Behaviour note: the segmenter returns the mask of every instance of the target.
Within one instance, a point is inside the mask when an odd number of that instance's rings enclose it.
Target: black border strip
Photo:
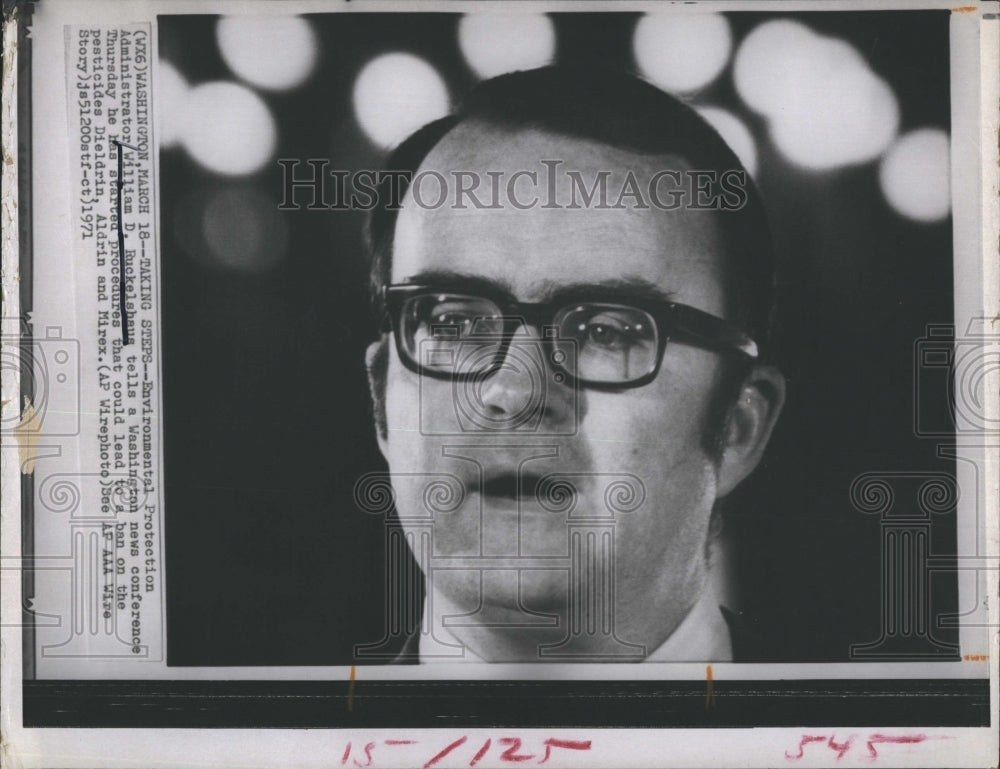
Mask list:
[[[711,697],[704,681],[355,681],[227,681],[24,681],[23,727],[168,727],[172,728],[329,727],[397,728],[446,727],[560,728],[781,727],[981,727],[990,725],[988,679],[917,679],[902,680],[712,681]]]
[[[32,154],[33,140],[32,103],[32,46],[28,31],[34,9],[34,0],[14,0],[4,3],[4,22],[16,14],[17,28],[17,171],[18,203],[17,207],[20,332],[21,382],[19,410],[23,409],[26,396],[34,402],[32,360],[33,332],[30,321],[33,304],[33,220]],[[35,671],[34,640],[34,614],[29,610],[34,596],[34,571],[23,567],[21,571],[22,587],[22,674],[24,678],[32,677]],[[21,556],[25,564],[34,556],[34,477],[22,473],[20,494],[21,508]]]

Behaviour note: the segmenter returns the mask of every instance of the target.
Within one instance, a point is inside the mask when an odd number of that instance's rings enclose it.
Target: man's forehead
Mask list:
[[[663,170],[684,171],[691,169],[691,164],[678,154],[655,154],[641,153],[593,139],[568,135],[544,128],[524,127],[511,128],[470,119],[458,124],[430,151],[417,171],[435,171],[446,175],[465,170],[483,173],[490,170],[511,174],[521,170],[547,173],[551,167],[561,174],[574,173],[594,175],[599,172],[607,173],[609,182],[622,183],[630,173],[642,184]],[[665,190],[674,182],[667,176],[660,183]]]
[[[695,272],[704,276],[698,283],[718,282],[720,238],[713,211],[658,210],[624,195],[622,208],[612,205],[630,188],[647,198],[651,179],[659,173],[656,192],[665,201],[672,190],[686,188],[676,177],[690,168],[680,157],[644,155],[590,140],[534,129],[507,129],[471,122],[458,125],[429,154],[416,173],[397,220],[393,249],[393,281],[430,269],[451,268],[507,279],[516,284],[563,283],[581,279],[600,283],[624,271],[642,276],[671,292],[678,281],[688,281]],[[484,206],[477,206],[469,195],[459,196],[459,186],[475,186],[474,195]]]

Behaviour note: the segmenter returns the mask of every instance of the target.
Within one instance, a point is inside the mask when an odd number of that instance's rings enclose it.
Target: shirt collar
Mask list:
[[[704,591],[701,597],[685,618],[664,643],[645,658],[644,662],[731,662],[733,657],[732,644],[729,629],[717,601],[714,591],[709,588]]]
[[[733,660],[732,644],[729,629],[718,603],[715,591],[709,586],[682,621],[664,643],[647,655],[643,662],[729,662]],[[451,647],[451,655],[455,654],[455,647],[462,647],[461,643],[444,627],[438,626],[435,633]],[[419,642],[420,663],[426,662],[430,655],[428,634],[420,633]],[[469,662],[485,662],[468,648],[463,648],[464,654],[454,661]],[[430,607],[425,598],[425,616]]]

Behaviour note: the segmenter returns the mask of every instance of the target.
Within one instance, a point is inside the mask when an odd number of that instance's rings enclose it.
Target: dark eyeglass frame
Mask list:
[[[393,333],[398,355],[403,364],[414,373],[439,379],[470,378],[488,373],[501,365],[505,358],[512,338],[524,324],[543,330],[541,341],[559,342],[546,336],[543,329],[556,326],[554,320],[559,313],[575,304],[590,302],[634,308],[650,315],[656,324],[658,346],[654,366],[649,372],[636,379],[619,382],[596,381],[576,376],[564,368],[558,368],[571,381],[593,389],[618,390],[642,386],[654,380],[659,373],[668,340],[674,341],[752,361],[759,359],[758,346],[754,340],[735,324],[699,309],[669,300],[599,287],[560,294],[549,301],[537,303],[520,302],[499,287],[464,281],[456,283],[410,283],[383,285],[381,293],[385,310],[380,330]],[[403,339],[402,326],[406,302],[411,298],[430,294],[446,294],[479,298],[493,302],[501,310],[503,330],[493,367],[485,372],[459,374],[423,367],[407,349]]]

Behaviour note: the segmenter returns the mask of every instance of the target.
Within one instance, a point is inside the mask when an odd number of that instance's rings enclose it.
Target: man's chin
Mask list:
[[[474,571],[436,572],[433,583],[433,590],[439,601],[434,613],[444,618],[445,626],[482,624],[494,627],[553,627],[559,625],[566,613],[567,603],[568,578],[565,570],[538,568],[535,559],[515,558],[490,559],[490,568]],[[537,568],[523,568],[531,563]]]
[[[518,517],[516,511],[499,515],[494,512],[481,518],[477,512],[468,513],[464,510],[454,514],[451,520],[434,528],[432,551],[434,559],[439,559],[440,568],[465,567],[529,571],[541,568],[561,568],[564,573],[569,561],[569,534],[566,519],[557,519],[551,514]]]

